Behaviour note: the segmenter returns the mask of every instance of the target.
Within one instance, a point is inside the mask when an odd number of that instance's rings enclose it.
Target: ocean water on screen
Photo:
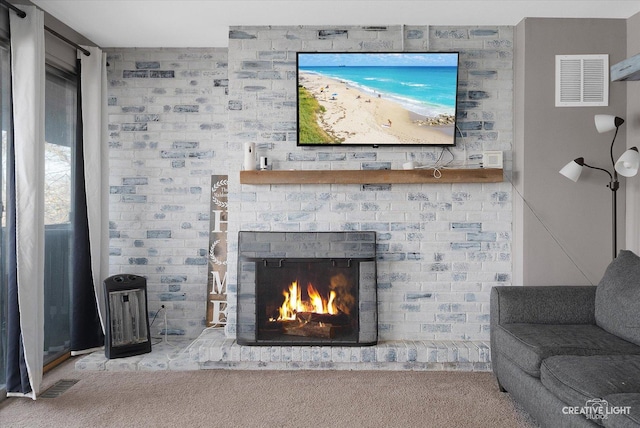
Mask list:
[[[453,66],[303,66],[300,70],[340,80],[346,84],[360,90],[369,95],[375,97],[380,96],[401,104],[404,108],[417,114],[431,117],[440,114],[455,114],[457,87],[457,67]]]

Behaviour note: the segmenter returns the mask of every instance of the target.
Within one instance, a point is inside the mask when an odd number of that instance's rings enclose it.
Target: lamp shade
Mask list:
[[[632,177],[636,175],[640,166],[640,154],[637,147],[632,147],[623,153],[623,154],[618,160],[615,165],[615,170],[621,175],[627,177]]]
[[[583,168],[584,162],[584,158],[580,157],[570,162],[562,168],[559,172],[566,177],[575,182],[577,182],[579,178]]]
[[[599,133],[603,133],[614,130],[620,126],[624,123],[624,119],[616,116],[599,114],[594,116],[595,124],[596,128]]]

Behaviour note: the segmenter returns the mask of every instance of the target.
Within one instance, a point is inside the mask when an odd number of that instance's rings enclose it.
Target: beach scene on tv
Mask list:
[[[361,145],[403,144],[414,145],[454,145],[458,62],[458,53],[298,53],[298,145],[340,144]]]

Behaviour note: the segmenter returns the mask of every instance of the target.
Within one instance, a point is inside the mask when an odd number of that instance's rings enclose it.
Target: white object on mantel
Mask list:
[[[503,168],[503,151],[483,151],[483,168]]]
[[[268,159],[266,156],[261,156],[260,159],[260,170],[269,170]]]
[[[245,171],[249,171],[256,170],[255,143],[244,143],[244,162],[243,166]]]

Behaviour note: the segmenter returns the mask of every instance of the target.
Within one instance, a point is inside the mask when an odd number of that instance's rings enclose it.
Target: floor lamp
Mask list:
[[[616,162],[613,155],[613,148],[619,128],[625,122],[622,118],[610,115],[595,115],[595,124],[599,133],[603,133],[615,130],[615,134],[611,143],[610,153],[613,173],[605,169],[592,166],[585,163],[582,156],[570,162],[560,170],[561,174],[575,182],[578,180],[584,166],[585,167],[602,171],[609,175],[610,181],[607,186],[612,192],[613,259],[615,259],[617,254],[617,191],[619,188],[618,174],[627,177],[635,176],[638,172],[640,164],[640,155],[637,147],[633,147],[627,150]]]

